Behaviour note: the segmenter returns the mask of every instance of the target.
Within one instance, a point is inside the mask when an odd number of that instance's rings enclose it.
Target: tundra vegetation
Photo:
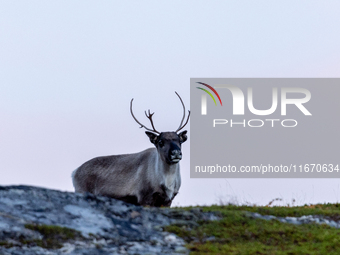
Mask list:
[[[273,215],[279,217],[300,217],[304,215],[319,215],[331,220],[339,222],[340,218],[340,204],[320,204],[289,207],[291,206],[241,206],[231,205],[200,207],[206,212],[219,212],[222,217],[220,221],[205,221],[199,222],[199,226],[191,228],[183,226],[172,225],[165,227],[165,230],[176,234],[184,239],[187,243],[187,247],[191,252],[190,254],[278,254],[308,254],[312,255],[321,254],[340,254],[340,229],[331,227],[324,224],[307,224],[295,225],[281,222],[277,220],[266,220],[253,218],[249,217],[249,212],[258,213],[262,215]],[[186,207],[185,210],[189,210],[193,207]]]
[[[340,204],[324,204],[297,206],[273,206],[274,199],[266,206],[227,205],[203,207],[158,208],[146,206],[137,206],[103,196],[96,196],[90,193],[84,194],[64,192],[29,186],[0,186],[0,254],[55,255],[66,254],[75,255],[82,254],[87,255],[100,254],[104,255],[115,254],[185,254],[189,251],[194,254],[340,254]],[[306,214],[326,224],[305,224],[297,225],[281,222],[283,217],[306,218]]]
[[[300,217],[304,215],[319,215],[335,221],[339,222],[340,218],[340,204],[317,204],[291,207],[277,206],[272,207],[266,206],[247,206],[225,205],[219,206],[215,205],[207,207],[199,207],[205,212],[212,212],[222,218],[220,220],[210,221],[202,220],[193,225],[183,224],[175,224],[164,227],[163,231],[171,232],[182,238],[187,242],[186,247],[190,250],[190,254],[264,254],[262,255],[277,254],[281,255],[288,254],[340,254],[340,229],[334,228],[327,225],[309,224],[294,225],[280,222],[277,220],[264,220],[249,217],[249,212],[258,213],[264,215],[273,215],[279,217]],[[29,240],[21,239],[20,244],[28,246],[39,246],[48,249],[57,249],[62,247],[63,243],[72,240],[82,240],[83,238],[78,231],[63,227],[46,225],[26,224],[25,228],[37,231],[43,235],[43,240]],[[173,209],[181,211],[189,211],[196,207],[179,207]],[[14,244],[3,241],[0,241],[0,246],[10,248]]]
[[[86,240],[82,236],[80,232],[70,228],[51,225],[26,224],[25,224],[25,228],[28,229],[39,232],[42,236],[42,239],[26,239],[21,237],[18,241],[16,245],[25,245],[29,247],[39,246],[43,248],[50,249],[57,249],[62,248],[64,243],[70,240]],[[0,241],[0,246],[3,246],[7,248],[10,248],[14,246],[14,244],[10,242],[4,241]]]

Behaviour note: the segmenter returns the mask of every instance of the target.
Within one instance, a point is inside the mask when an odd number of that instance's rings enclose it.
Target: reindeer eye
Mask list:
[[[164,144],[163,140],[159,140],[159,141],[158,143],[161,148],[162,146],[163,148]]]

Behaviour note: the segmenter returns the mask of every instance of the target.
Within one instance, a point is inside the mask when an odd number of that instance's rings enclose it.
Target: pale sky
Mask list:
[[[130,99],[134,98],[135,115],[144,123],[148,123],[143,111],[149,109],[156,112],[154,118],[157,129],[168,132],[177,129],[182,117],[182,108],[174,91],[179,92],[188,109],[190,105],[189,80],[193,77],[340,77],[340,1],[100,1],[83,1],[1,1],[0,8],[0,185],[20,184],[40,186],[72,192],[71,172],[87,160],[99,156],[137,152],[152,146],[144,132],[132,118],[129,111]],[[266,204],[274,198],[283,198],[282,205],[296,199],[296,204],[334,202],[340,200],[340,179],[191,179],[189,171],[190,137],[189,131],[189,141],[183,144],[183,159],[181,163],[182,186],[173,206],[218,204],[219,200],[227,202]]]

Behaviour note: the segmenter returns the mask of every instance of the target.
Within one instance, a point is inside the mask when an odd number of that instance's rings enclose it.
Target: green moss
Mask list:
[[[31,224],[27,224],[26,223],[25,228],[33,230],[38,232],[44,236],[44,237],[51,238],[57,238],[63,240],[76,239],[74,238],[80,237],[80,232],[70,228],[57,226],[53,225],[41,225]]]
[[[81,234],[77,231],[69,228],[51,225],[49,225],[26,224],[24,228],[30,229],[34,231],[36,231],[43,235],[43,238],[40,240],[27,240],[23,239],[19,241],[24,245],[33,246],[39,246],[48,249],[57,249],[61,248],[63,243],[67,241],[81,238]]]
[[[327,203],[329,204],[324,204],[308,205],[292,207],[272,206],[274,207],[262,206],[238,206],[232,205],[218,206],[214,205],[209,207],[202,207],[204,211],[213,211],[215,210],[223,212],[224,211],[234,211],[232,210],[241,211],[246,211],[255,212],[259,213],[263,215],[272,215],[282,217],[290,216],[291,217],[299,217],[305,215],[324,215],[331,219],[336,220],[340,220],[340,204],[331,204]]]
[[[235,205],[203,207],[203,211],[219,211],[223,217],[220,221],[201,222],[199,227],[191,229],[185,227],[171,226],[166,227],[165,230],[176,234],[180,236],[188,242],[187,246],[193,254],[283,254],[340,254],[340,230],[324,225],[311,224],[295,225],[280,222],[276,220],[269,221],[258,219],[254,219],[247,217],[244,211],[259,212],[257,213],[274,215],[282,217],[287,216],[299,216],[313,214],[319,214],[326,215],[330,218],[336,219],[340,212],[339,204],[327,204],[321,205],[294,207],[267,207],[245,206],[233,206]],[[214,239],[209,238],[207,237],[214,237]]]
[[[9,248],[13,247],[13,244],[9,243],[6,241],[0,241],[0,246],[2,246],[6,248]]]

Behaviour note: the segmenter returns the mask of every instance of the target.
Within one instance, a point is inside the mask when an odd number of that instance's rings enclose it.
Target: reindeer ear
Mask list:
[[[151,143],[156,144],[158,137],[157,135],[151,132],[146,131],[145,134],[146,132],[146,134],[149,138]]]
[[[186,136],[187,131],[185,130],[186,131],[182,131],[182,132],[178,134],[180,141],[180,143],[184,143],[187,139],[187,134]]]

